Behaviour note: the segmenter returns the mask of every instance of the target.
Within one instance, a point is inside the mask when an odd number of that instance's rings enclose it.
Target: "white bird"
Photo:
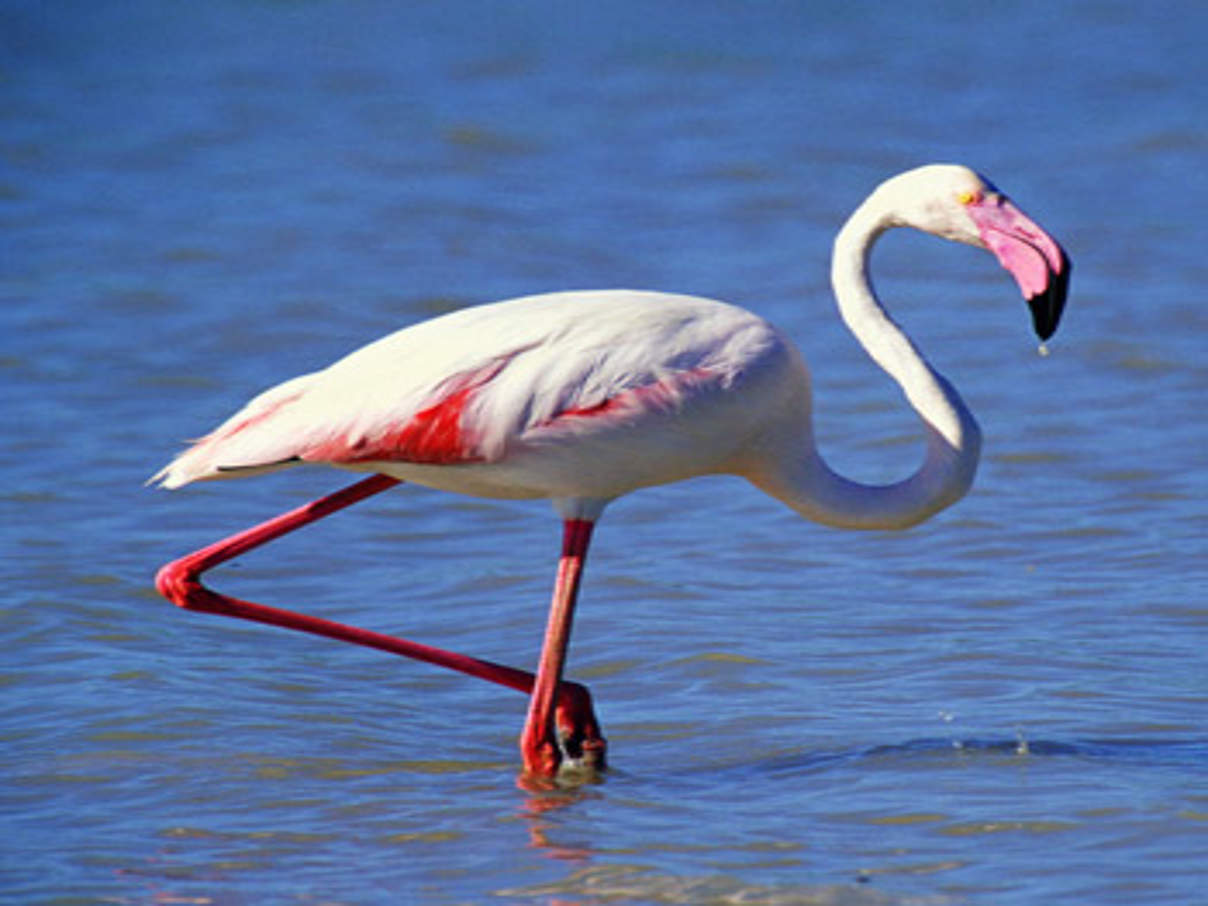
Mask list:
[[[604,744],[582,687],[561,680],[574,605],[592,528],[610,501],[639,488],[710,474],[738,474],[812,521],[845,528],[901,530],[958,501],[971,486],[980,454],[980,428],[953,386],[933,368],[883,308],[868,280],[869,250],[883,231],[900,225],[992,251],[1014,277],[1031,307],[1035,331],[1043,341],[1055,331],[1066,299],[1070,266],[1062,247],[985,179],[962,165],[930,165],[902,173],[879,186],[847,221],[835,240],[831,276],[840,314],[859,342],[900,387],[924,426],[928,446],[921,466],[907,479],[881,487],[857,483],[834,472],[818,453],[812,428],[810,378],[804,361],[784,333],[757,315],[723,302],[674,294],[614,290],[545,294],[469,308],[397,331],[318,371],[284,382],[262,393],[151,479],[170,489],[195,481],[259,474],[300,463],[320,463],[378,475],[316,509],[305,508],[165,566],[157,579],[162,592],[180,605],[338,635],[287,611],[235,612],[242,604],[203,587],[197,576],[211,566],[400,480],[487,498],[550,498],[566,529],[546,638],[536,676],[433,649],[402,652],[533,692],[520,748],[527,773],[550,778],[574,755],[602,765]]]

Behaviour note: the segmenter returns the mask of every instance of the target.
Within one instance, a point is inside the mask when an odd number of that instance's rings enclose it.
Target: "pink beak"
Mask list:
[[[1007,198],[993,194],[969,206],[968,210],[985,245],[995,254],[1002,266],[1012,274],[1031,309],[1035,331],[1042,341],[1048,339],[1056,330],[1066,301],[1070,272],[1070,262],[1060,245]]]

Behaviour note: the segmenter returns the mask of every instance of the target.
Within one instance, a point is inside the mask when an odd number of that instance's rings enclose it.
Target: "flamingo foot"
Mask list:
[[[551,735],[540,733],[540,724],[527,724],[520,738],[520,747],[524,768],[524,775],[538,788],[548,785],[557,778],[568,775],[594,776],[606,768],[606,741],[600,733],[598,720],[595,715],[589,690],[581,684],[565,681],[559,685],[555,708],[553,731]]]
[[[557,730],[557,747],[560,757],[554,768],[555,773],[561,766],[594,774],[606,769],[606,740],[601,734],[599,722],[595,714],[591,694],[587,687],[578,683],[564,681],[560,686],[555,715]]]

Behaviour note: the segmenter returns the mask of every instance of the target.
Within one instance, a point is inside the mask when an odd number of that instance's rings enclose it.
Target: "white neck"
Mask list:
[[[980,455],[980,431],[974,418],[952,385],[932,368],[897,324],[890,318],[875,295],[867,274],[870,249],[883,231],[899,224],[879,205],[876,193],[851,216],[835,240],[832,264],[832,283],[842,318],[871,357],[898,383],[927,430],[927,450],[924,462],[912,476],[898,483],[881,486],[867,485],[844,478],[833,471],[820,456],[807,426],[805,458],[794,461],[775,481],[761,482],[767,490],[810,519],[839,527],[875,529],[903,528],[918,523],[962,498],[971,485]]]

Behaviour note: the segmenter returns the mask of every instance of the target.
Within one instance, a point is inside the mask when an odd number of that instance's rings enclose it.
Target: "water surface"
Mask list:
[[[12,903],[500,903],[1185,904],[1203,897],[1208,832],[1204,406],[1208,380],[1201,212],[1206,208],[1204,15],[1196,5],[1058,1],[973,9],[937,0],[902,10],[875,4],[611,4],[605,14],[544,2],[493,5],[299,2],[8,4],[0,15],[0,356],[6,431],[1,451],[4,812],[0,897]],[[1067,245],[1076,268],[1067,319],[1047,358],[1039,358],[1013,284],[984,254],[917,236],[888,235],[874,258],[879,288],[897,317],[966,396],[986,431],[985,459],[971,496],[911,533],[846,534],[807,524],[738,480],[710,479],[649,491],[613,505],[596,536],[570,666],[594,690],[615,766],[599,783],[539,795],[515,787],[523,697],[386,655],[171,609],[150,587],[159,563],[347,481],[320,469],[162,494],[141,486],[185,438],[204,432],[259,388],[323,364],[387,330],[465,305],[546,289],[629,286],[708,294],[750,306],[796,336],[815,372],[820,440],[837,468],[869,482],[900,478],[922,455],[915,420],[835,318],[825,278],[830,239],[844,216],[882,177],[928,160],[960,160],[984,170]],[[527,667],[535,659],[560,530],[545,504],[483,502],[403,487],[216,572],[222,589]]]

